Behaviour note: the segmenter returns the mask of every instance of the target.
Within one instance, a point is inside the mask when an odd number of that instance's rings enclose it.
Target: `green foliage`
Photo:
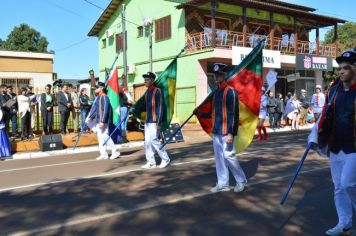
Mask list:
[[[328,85],[336,79],[338,75],[338,70],[337,68],[333,68],[333,71],[324,71],[323,74],[323,80],[324,84]]]
[[[45,37],[41,36],[40,32],[39,32],[33,28],[26,24],[22,24],[18,27],[14,27],[12,31],[8,36],[7,40],[3,42],[3,49],[7,50],[18,51],[44,52],[47,52],[47,47],[49,43]]]
[[[348,22],[340,26],[338,26],[338,50],[337,54],[339,55],[342,51],[353,49],[356,45],[356,22]],[[325,84],[329,85],[331,82],[335,80],[338,75],[338,70],[334,68],[333,71],[327,72],[323,72],[323,77]],[[324,41],[323,44],[329,44],[334,43],[334,29],[330,29],[325,35]]]
[[[346,50],[348,50],[353,49],[356,45],[356,22],[348,22],[344,24],[339,26],[338,27],[338,40],[339,42],[338,47],[339,51],[338,54]],[[334,29],[330,29],[325,35],[324,44],[329,44],[334,42]]]

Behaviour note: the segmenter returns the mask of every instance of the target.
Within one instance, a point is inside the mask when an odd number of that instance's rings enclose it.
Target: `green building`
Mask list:
[[[123,49],[122,17],[123,3],[125,8],[127,71],[127,87],[136,100],[144,93],[145,89],[141,75],[150,70],[149,40],[150,25],[143,22],[152,22],[152,71],[157,74],[163,71],[182,48],[186,46],[186,50],[178,60],[177,87],[175,110],[175,116],[181,121],[187,118],[195,107],[215,88],[214,76],[211,72],[213,63],[222,62],[231,65],[237,65],[259,39],[266,38],[266,44],[264,52],[264,76],[271,69],[278,71],[278,81],[273,90],[278,93],[298,92],[302,89],[306,89],[309,95],[313,94],[316,85],[322,84],[321,70],[329,70],[337,64],[334,59],[337,55],[337,37],[334,44],[325,45],[319,44],[319,28],[333,26],[336,32],[338,23],[344,23],[345,20],[320,15],[313,13],[316,9],[274,0],[243,0],[239,1],[223,0],[216,0],[216,5],[210,0],[112,0],[87,35],[98,37],[99,63],[100,79],[105,80],[105,70],[111,67],[115,57],[119,56],[116,65],[119,70],[119,74],[123,74]],[[313,30],[316,36],[314,40],[310,41],[309,35]],[[304,60],[303,69],[297,60]],[[216,9],[214,18],[211,9]]]

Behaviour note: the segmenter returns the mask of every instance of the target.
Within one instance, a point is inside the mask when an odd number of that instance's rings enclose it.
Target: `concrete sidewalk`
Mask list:
[[[46,157],[51,157],[60,155],[84,153],[95,152],[99,151],[97,144],[96,146],[79,147],[74,150],[71,148],[60,150],[44,152],[39,151],[33,152],[23,152],[15,153],[11,158],[6,160],[24,159],[28,159]],[[194,124],[188,124],[182,131],[185,142],[194,142],[200,139],[209,139],[209,136],[201,129],[200,125]],[[144,147],[144,141],[134,141],[129,143],[126,145],[119,144],[115,146],[120,150],[123,150],[131,148],[140,147]],[[279,129],[274,130],[267,128],[268,133],[291,132],[295,132],[297,131],[292,131],[290,126],[286,126],[286,127]],[[307,130],[312,128],[314,124],[308,124],[305,126],[300,126],[300,130]],[[254,134],[257,135],[257,130]]]

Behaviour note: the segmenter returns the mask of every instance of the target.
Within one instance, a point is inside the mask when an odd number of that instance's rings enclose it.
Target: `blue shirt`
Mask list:
[[[160,126],[162,122],[163,118],[164,107],[163,98],[163,94],[160,88],[158,88],[154,86],[148,88],[145,98],[146,102],[146,123],[157,123],[158,126]]]

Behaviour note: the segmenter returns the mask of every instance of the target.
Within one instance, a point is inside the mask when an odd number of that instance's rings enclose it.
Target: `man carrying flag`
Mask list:
[[[230,191],[229,178],[229,168],[232,173],[236,181],[236,185],[234,189],[235,192],[240,192],[244,190],[247,180],[244,172],[239,164],[236,154],[234,143],[234,138],[237,134],[239,119],[239,109],[238,94],[236,89],[228,85],[226,79],[226,74],[225,70],[227,66],[221,63],[215,63],[213,70],[216,76],[216,81],[218,84],[218,89],[213,92],[211,110],[207,112],[200,112],[198,108],[193,111],[199,117],[212,117],[212,124],[213,144],[215,159],[217,178],[217,184],[211,190],[211,192]]]
[[[340,79],[336,80],[329,90],[321,116],[309,135],[308,142],[315,144],[318,151],[327,149],[330,159],[330,166],[332,178],[334,185],[334,196],[335,204],[338,216],[338,224],[333,228],[326,231],[326,235],[336,236],[337,235],[348,235],[351,233],[353,209],[356,209],[356,118],[355,120],[356,110],[356,52],[352,51],[347,51],[335,59],[339,65],[339,73]]]
[[[106,148],[105,141],[107,145],[111,147],[112,153],[110,159],[115,159],[120,156],[120,152],[116,150],[116,147],[113,141],[109,135],[109,123],[111,119],[112,114],[112,110],[109,98],[106,94],[105,83],[99,81],[97,87],[96,85],[95,93],[97,96],[96,101],[93,105],[96,112],[90,112],[89,119],[93,120],[94,118],[96,124],[93,130],[97,133],[97,135],[99,146],[100,156],[95,159],[100,160],[104,160],[109,158]]]
[[[147,91],[145,95],[146,112],[145,135],[145,147],[146,157],[147,163],[141,167],[144,169],[150,169],[156,167],[156,163],[154,155],[154,151],[156,151],[162,160],[158,168],[164,168],[168,166],[170,162],[170,159],[165,149],[164,148],[160,149],[161,143],[159,139],[159,136],[164,114],[164,99],[163,95],[162,90],[154,85],[154,81],[156,77],[155,73],[149,72],[143,75],[145,86],[147,87]]]

